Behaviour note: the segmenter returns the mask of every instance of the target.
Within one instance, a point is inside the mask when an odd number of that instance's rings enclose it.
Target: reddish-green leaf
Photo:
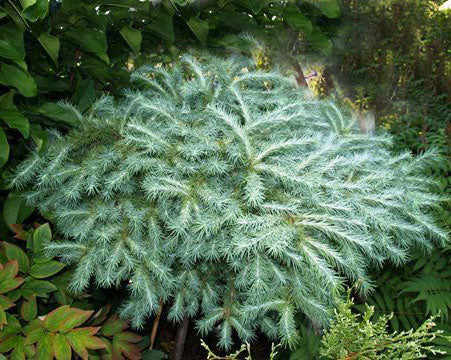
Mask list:
[[[6,319],[8,324],[4,327],[2,331],[0,331],[0,344],[7,338],[12,335],[16,335],[21,333],[22,329],[19,321],[13,316],[7,313],[6,314]]]
[[[24,343],[24,339],[21,335],[19,338],[18,336],[13,350],[10,356],[10,360],[25,360],[26,358],[26,347]]]
[[[50,333],[46,333],[45,335],[41,337],[37,344],[37,359],[42,360],[52,360],[53,358],[53,344],[54,334]]]
[[[24,279],[20,277],[17,277],[18,272],[19,268],[17,260],[11,260],[4,265],[0,265],[0,294],[6,293],[18,287],[23,283]]]
[[[92,336],[97,334],[97,333],[100,329],[100,327],[83,327],[81,328],[74,329],[73,331],[70,331],[78,336]]]
[[[30,321],[34,319],[37,315],[37,305],[36,296],[32,294],[27,300],[23,302],[20,308],[20,315],[22,319],[26,321]]]
[[[86,327],[84,328],[76,329],[72,331],[67,334],[67,338],[71,346],[76,353],[83,359],[87,359],[88,355],[87,349],[91,349],[93,350],[98,349],[102,349],[106,348],[106,344],[99,337],[93,336],[100,329],[97,327]]]
[[[128,323],[118,318],[117,315],[113,315],[107,319],[103,325],[102,323],[101,332],[104,336],[108,336],[110,337],[118,333],[119,333],[128,327]]]
[[[4,310],[0,305],[0,329],[1,331],[6,324],[7,326],[7,323],[6,314]]]
[[[71,346],[76,353],[84,360],[88,359],[88,353],[87,349],[102,349],[106,348],[106,344],[99,338],[91,335],[96,333],[99,328],[83,328],[79,329],[75,329],[67,334],[67,338]]]
[[[65,305],[60,307],[49,313],[46,317],[44,322],[44,326],[48,331],[57,332],[66,332],[82,324],[89,319],[93,312],[94,311],[86,311],[68,306],[69,305]]]
[[[24,251],[19,247],[15,245],[8,242],[2,242],[2,244],[5,254],[9,261],[10,260],[17,260],[19,266],[19,270],[23,273],[26,273],[29,269],[30,265],[30,261],[28,257]]]
[[[54,338],[53,347],[53,351],[56,359],[59,360],[70,360],[72,351],[66,335],[58,333],[56,333]]]
[[[141,354],[140,350],[134,343],[141,341],[142,337],[134,333],[130,332],[123,332],[118,334],[114,335],[113,340],[113,352],[118,355],[125,355],[125,357],[130,359],[135,360],[141,359]],[[123,359],[123,356],[118,357]]]
[[[0,308],[3,308],[1,309],[6,310],[16,305],[14,303],[9,297],[2,295],[0,295]]]
[[[28,240],[29,236],[29,231],[27,231],[23,229],[23,225],[19,224],[11,224],[10,226],[11,230],[15,233],[14,237],[15,239],[24,240]]]
[[[0,343],[0,353],[5,353],[11,350],[15,345],[17,338],[17,336],[13,335],[3,339]]]
[[[129,342],[136,343],[142,340],[142,337],[135,333],[131,332],[122,332],[120,333],[115,335],[114,338],[116,340],[124,342]]]
[[[24,327],[23,331],[26,336],[25,343],[26,345],[30,345],[35,343],[39,341],[43,337],[45,333],[45,329],[43,327],[43,321],[39,319],[34,319],[36,320],[31,321],[28,325]]]

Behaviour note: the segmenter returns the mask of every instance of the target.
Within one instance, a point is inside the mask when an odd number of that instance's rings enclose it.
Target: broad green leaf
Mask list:
[[[264,6],[266,6],[268,2],[267,0],[249,0],[249,5],[251,9],[254,14],[258,14]]]
[[[72,99],[73,103],[77,105],[78,109],[83,112],[89,109],[95,99],[95,94],[94,81],[91,79],[86,79],[81,81]]]
[[[56,92],[60,92],[69,91],[70,87],[70,83],[68,79],[64,79],[53,76],[47,76],[35,75],[34,78],[37,85],[38,91],[41,93]]]
[[[48,12],[49,2],[49,0],[36,0],[36,1],[33,5],[26,7],[22,13],[22,16],[28,20],[32,22],[36,22],[39,19],[44,19],[46,16]]]
[[[37,314],[37,305],[36,296],[32,295],[21,304],[20,311],[20,315],[22,319],[29,322],[36,318]]]
[[[141,31],[133,28],[129,26],[123,26],[120,31],[120,33],[123,37],[135,54],[139,54],[140,48],[141,48],[142,36]]]
[[[319,27],[315,26],[316,27],[313,27],[312,31],[309,36],[309,41],[311,44],[313,49],[320,52],[324,54],[330,54],[332,50],[332,42],[330,38],[325,34],[323,33]]]
[[[11,128],[19,130],[25,139],[29,137],[29,129],[30,127],[28,119],[18,110],[9,110],[5,109],[5,110],[0,109],[0,118]]]
[[[39,106],[33,108],[33,111],[38,114],[45,116],[55,121],[62,122],[72,126],[77,126],[80,120],[76,112],[69,107],[63,106],[55,103],[47,102]]]
[[[37,359],[42,360],[52,360],[53,358],[53,348],[54,334],[48,333],[44,334],[37,343]]]
[[[337,18],[341,16],[341,12],[339,0],[308,0],[306,1],[310,3],[317,7],[322,13],[324,15],[329,18]]]
[[[151,350],[147,350],[143,352],[141,352],[142,358],[144,360],[162,360],[167,359],[167,355],[163,352],[158,350],[152,349]]]
[[[34,210],[34,208],[28,206],[22,198],[19,192],[10,192],[8,195],[4,204],[3,212],[3,216],[6,224],[11,228],[11,224],[21,224],[27,217],[31,215]]]
[[[312,22],[303,14],[299,10],[295,4],[288,4],[284,9],[283,15],[284,21],[290,25],[293,29],[301,31],[307,34],[310,34],[312,30]]]
[[[201,43],[201,44],[206,45],[209,29],[208,21],[202,20],[198,18],[193,16],[187,21],[187,23],[190,28],[195,35]]]
[[[36,278],[40,279],[49,277],[57,273],[63,269],[65,265],[62,263],[54,260],[50,260],[50,261],[43,263],[36,263],[31,266],[30,271],[30,275]]]
[[[30,278],[31,279],[27,280],[21,288],[22,294],[25,298],[34,294],[39,297],[47,297],[48,294],[57,290],[55,285],[48,281],[34,279]]]
[[[6,11],[9,16],[20,29],[24,31],[26,30],[26,25],[25,21],[26,21],[21,15],[21,14],[16,11],[13,7],[9,6],[5,6],[3,9]]]
[[[14,60],[21,60],[25,58],[24,31],[12,22],[10,22],[5,25],[0,26],[0,56],[6,58]]]
[[[57,332],[67,332],[76,327],[81,325],[89,319],[93,313],[93,311],[86,311],[68,306],[69,305],[64,305],[54,310],[47,315],[44,321],[44,326],[48,331]]]
[[[6,135],[3,129],[1,127],[0,129],[0,167],[2,166],[8,161],[9,157],[9,152],[10,150]]]
[[[149,1],[135,0],[102,0],[101,3],[103,3],[105,7],[105,9],[108,9],[108,6],[111,6],[111,9],[118,8],[118,5],[125,8],[128,13],[130,7],[132,7],[138,11],[147,12],[149,11]],[[71,3],[75,4],[71,6],[79,6],[79,1],[77,0],[65,0],[65,2]],[[132,17],[128,15],[127,15],[127,17]],[[64,3],[63,6],[65,6]]]
[[[221,11],[217,16],[217,18],[220,22],[237,30],[243,31],[247,31],[256,33],[261,31],[254,19],[250,17],[246,14],[236,11]]]
[[[7,16],[8,14],[4,8],[0,6],[0,19],[1,19]]]
[[[45,33],[41,33],[38,37],[39,42],[40,42],[43,47],[55,64],[59,63],[58,62],[58,57],[60,46],[60,42],[58,37]]]
[[[156,33],[162,38],[170,43],[173,43],[175,38],[172,15],[162,11],[153,21],[153,22],[147,25],[146,27]]]
[[[23,273],[24,273],[28,272],[30,265],[30,261],[26,253],[18,246],[5,241],[5,242],[2,243],[5,254],[9,261],[10,260],[17,260],[19,267],[19,271]]]
[[[222,37],[223,38],[217,39],[213,39],[208,43],[214,46],[217,46],[222,47],[236,51],[249,52],[251,49],[247,40],[240,36],[233,34],[227,34]]]
[[[104,84],[110,82],[114,82],[118,87],[122,84],[124,86],[128,86],[128,81],[130,73],[124,69],[116,67],[113,68],[108,66],[102,61],[95,56],[90,56],[87,54],[81,64],[81,69],[88,74],[93,78]]]
[[[4,294],[9,292],[15,289],[21,285],[25,280],[21,277],[17,276],[19,268],[17,260],[10,260],[9,262],[3,265],[0,265],[0,294]]]
[[[30,131],[31,136],[37,147],[37,150],[40,152],[44,151],[47,147],[48,143],[48,132],[42,129],[39,125],[40,124],[31,124]]]
[[[35,4],[36,2],[36,0],[20,0],[21,6],[22,4],[22,9],[25,9]]]
[[[191,0],[172,0],[174,3],[178,5],[184,7],[182,6],[186,6],[189,2]]]
[[[81,45],[83,49],[93,53],[96,55],[106,63],[109,64],[109,59],[107,54],[107,50],[108,46],[105,32],[100,30],[85,27],[83,28],[75,28],[72,30],[65,33],[65,37],[66,36],[75,42]]]
[[[28,242],[27,247],[33,251],[34,257],[36,261],[36,257],[42,258],[46,258],[44,254],[44,249],[47,243],[51,242],[52,235],[50,227],[48,223],[47,223],[40,226],[34,231],[33,236]],[[49,259],[44,261],[51,260]]]
[[[9,91],[0,96],[0,109],[13,110],[17,110],[17,108],[14,104],[14,96],[16,93],[17,92],[13,89]]]
[[[33,97],[37,95],[37,89],[36,84],[32,76],[25,70],[13,65],[2,63],[0,66],[0,83],[2,84],[14,86],[23,96],[28,97]]]
[[[56,333],[54,338],[53,347],[53,351],[56,359],[59,360],[71,360],[72,355],[72,351],[66,335],[58,333]]]
[[[55,293],[53,295],[59,305],[70,305],[73,303],[73,299],[68,295],[67,286],[72,278],[74,272],[70,270],[65,271],[60,273],[52,278],[52,283],[55,284],[58,289],[59,290]],[[100,318],[97,316],[96,321]]]

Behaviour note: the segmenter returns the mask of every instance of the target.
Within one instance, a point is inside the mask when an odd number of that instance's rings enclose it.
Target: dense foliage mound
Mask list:
[[[101,288],[128,283],[130,297],[121,310],[124,315],[132,318],[134,326],[139,326],[164,303],[170,306],[169,317],[178,321],[186,315],[199,318],[198,327],[204,334],[218,325],[221,346],[229,347],[233,328],[244,341],[252,338],[257,329],[290,344],[296,336],[294,316],[299,309],[317,324],[325,325],[330,317],[330,308],[346,277],[359,285],[363,291],[371,287],[366,275],[367,266],[389,260],[399,264],[405,259],[410,246],[431,247],[431,241],[445,242],[447,235],[433,224],[427,211],[440,199],[431,192],[435,182],[420,175],[422,166],[434,153],[414,159],[410,154],[390,155],[390,137],[361,135],[352,120],[331,103],[306,99],[291,80],[279,74],[254,71],[252,65],[241,59],[230,59],[185,57],[170,68],[145,67],[131,75],[136,89],[125,91],[126,99],[119,104],[106,97],[96,103],[91,116],[85,118],[80,127],[64,135],[54,132],[48,150],[42,154],[35,152],[17,168],[12,180],[14,187],[26,189],[26,200],[55,223],[63,240],[48,244],[49,251],[77,267],[71,284],[74,291],[84,290],[92,277]]]

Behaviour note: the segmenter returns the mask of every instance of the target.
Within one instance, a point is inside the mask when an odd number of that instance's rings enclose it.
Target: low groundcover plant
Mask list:
[[[101,287],[127,285],[130,294],[121,311],[138,328],[164,304],[170,305],[169,318],[177,322],[186,316],[198,318],[197,327],[204,334],[217,327],[221,347],[230,348],[233,328],[243,341],[251,341],[257,330],[290,345],[296,340],[295,313],[300,310],[318,325],[326,325],[330,319],[332,306],[346,279],[358,284],[363,293],[372,287],[366,268],[386,262],[403,263],[412,245],[430,249],[434,242],[444,243],[448,235],[436,226],[427,212],[441,200],[435,193],[435,181],[420,174],[423,164],[437,156],[432,151],[416,158],[407,153],[393,155],[390,151],[391,138],[385,135],[364,136],[350,118],[331,102],[312,100],[296,88],[293,81],[277,72],[257,72],[245,58],[222,59],[206,55],[185,57],[169,68],[145,66],[132,75],[133,87],[125,92],[126,99],[117,104],[110,96],[100,99],[79,127],[63,135],[53,130],[49,147],[44,153],[34,152],[18,167],[10,179],[14,187],[25,190],[25,199],[55,223],[62,240],[49,242],[47,251],[76,267],[71,286],[73,291],[83,291],[92,279]]]

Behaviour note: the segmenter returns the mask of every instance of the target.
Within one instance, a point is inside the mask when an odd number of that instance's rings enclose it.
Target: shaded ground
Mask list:
[[[183,360],[206,360],[207,356],[207,351],[201,346],[200,342],[201,338],[194,326],[194,323],[191,321],[188,329]],[[174,346],[174,341],[176,332],[176,328],[173,324],[162,319],[159,328],[155,348],[170,354]],[[261,336],[258,341],[254,342],[251,347],[253,360],[268,360],[271,348],[271,343],[267,342],[265,337]],[[225,353],[216,347],[217,337],[212,335],[202,338],[217,355],[225,355]],[[240,344],[239,340],[235,339],[236,346],[229,352],[234,352],[239,348]],[[286,359],[283,357],[279,357],[279,359]]]

